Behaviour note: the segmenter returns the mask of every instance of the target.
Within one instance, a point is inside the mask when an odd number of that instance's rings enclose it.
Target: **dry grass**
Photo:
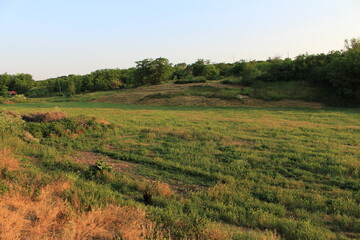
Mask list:
[[[100,119],[96,119],[95,122],[106,125],[109,125],[111,123],[107,121],[108,120]]]
[[[149,193],[151,195],[157,196],[161,196],[167,198],[168,198],[172,197],[175,193],[175,192],[169,184],[158,181],[154,181],[144,180],[138,182],[138,189],[143,192],[145,193]]]
[[[280,240],[281,238],[279,234],[277,233],[276,228],[274,231],[266,230],[265,234],[266,235],[261,238],[264,240]]]
[[[67,114],[63,112],[57,111],[52,111],[54,112],[37,113],[27,114],[23,114],[21,115],[22,119],[28,122],[41,122],[45,123],[49,122],[58,121],[67,117]]]
[[[143,239],[148,239],[153,233],[156,225],[146,218],[146,214],[143,210],[132,207],[128,207],[108,206],[107,208],[102,210],[100,209],[91,211],[80,216],[72,226],[72,228],[68,235],[68,239],[113,239],[120,236],[124,239],[132,240]]]
[[[148,219],[144,210],[131,207],[123,207],[111,205],[103,209],[95,209],[86,213],[79,213],[68,205],[69,204],[60,197],[62,192],[71,188],[70,182],[55,182],[41,189],[39,196],[35,198],[28,195],[20,194],[20,191],[2,196],[0,203],[0,239],[67,239],[71,240],[90,239],[116,239],[118,238],[130,240],[151,239],[162,239],[162,232],[156,232],[155,224]]]
[[[0,151],[0,169],[2,169],[6,168],[10,171],[17,170],[19,169],[19,165],[18,160],[14,158],[12,153],[10,149],[6,148],[5,148],[1,150]]]

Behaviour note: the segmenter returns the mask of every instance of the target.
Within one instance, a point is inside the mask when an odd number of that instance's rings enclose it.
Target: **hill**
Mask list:
[[[143,86],[133,89],[118,91],[109,95],[96,98],[91,101],[96,102],[100,102],[149,105],[155,105],[159,106],[166,105],[191,106],[226,106],[249,107],[305,107],[316,108],[325,107],[325,105],[317,102],[311,101],[305,96],[300,96],[295,93],[299,91],[299,87],[302,87],[301,91],[307,92],[307,87],[295,85],[288,89],[280,88],[276,89],[272,88],[264,92],[265,86],[261,86],[263,97],[252,93],[258,89],[236,85],[229,85],[216,82],[210,82],[207,83],[173,84],[166,84],[147,86]],[[268,97],[269,100],[260,99]],[[273,97],[268,95],[273,93]]]

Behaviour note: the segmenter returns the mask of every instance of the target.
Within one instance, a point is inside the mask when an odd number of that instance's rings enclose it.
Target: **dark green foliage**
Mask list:
[[[104,174],[105,175],[112,172],[112,168],[104,161],[106,160],[98,160],[94,165],[90,165],[86,173],[86,176],[90,179],[94,180],[100,178],[104,178]]]
[[[1,97],[5,97],[5,98],[9,97],[9,93],[8,86],[4,85],[3,84],[0,90],[0,95]]]
[[[36,82],[35,82],[30,74],[25,74],[23,73],[14,75],[10,75],[6,73],[4,74],[0,74],[0,88],[2,91],[2,97],[5,89],[11,91],[15,91],[19,94],[26,94],[31,88],[35,86]]]
[[[141,61],[136,62],[135,80],[136,84],[141,85],[150,84],[154,85],[155,84],[159,84],[167,80],[169,80],[173,73],[172,67],[167,58],[158,58],[154,60],[152,59],[145,59]]]
[[[204,76],[204,71],[207,65],[211,63],[210,62],[209,60],[199,59],[197,61],[190,66],[191,72],[192,70],[192,75],[195,77],[200,76]]]
[[[328,68],[328,77],[330,82],[339,95],[345,98],[352,99],[356,99],[360,100],[360,50],[357,51],[352,49],[346,52],[340,57],[335,58],[331,63]]]
[[[204,69],[203,70],[203,75],[209,80],[214,80],[218,78],[220,74],[219,70],[213,65],[206,65]]]
[[[172,79],[191,79],[193,76],[191,74],[190,68],[188,67],[186,63],[178,63],[180,64],[175,64],[173,68],[173,74]]]

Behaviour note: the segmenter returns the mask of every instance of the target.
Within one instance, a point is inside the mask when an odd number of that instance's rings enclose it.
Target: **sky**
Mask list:
[[[271,57],[294,57],[305,53],[314,54],[343,49],[345,39],[360,38],[360,0],[217,0],[154,0],[150,1],[140,0],[0,0],[0,74],[30,73],[37,80],[72,74],[86,74],[98,69],[135,67],[137,61],[147,58],[166,57],[173,63],[185,62],[189,64],[199,59],[208,59],[214,62],[231,62],[241,60],[265,60]]]

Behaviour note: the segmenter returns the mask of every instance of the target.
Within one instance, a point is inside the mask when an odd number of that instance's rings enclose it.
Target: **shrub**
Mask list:
[[[98,160],[94,165],[90,165],[86,173],[86,175],[89,179],[94,180],[99,180],[99,181],[107,183],[112,181],[113,180],[112,169],[105,161],[106,160]]]
[[[21,94],[17,94],[19,95],[16,95],[9,99],[11,102],[18,103],[22,103],[27,101],[27,97],[26,99],[25,95]]]

